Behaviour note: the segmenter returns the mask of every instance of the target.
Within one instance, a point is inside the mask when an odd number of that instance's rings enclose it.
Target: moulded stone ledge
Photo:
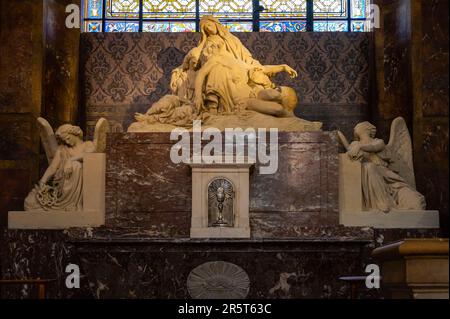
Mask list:
[[[74,227],[98,227],[104,225],[104,216],[103,219],[100,211],[76,211],[72,212],[64,211],[53,211],[49,212],[43,211],[10,211],[8,215],[8,229],[64,229]]]
[[[204,228],[191,228],[190,233],[190,238],[250,238],[250,228],[247,227],[243,228],[221,227],[206,227]]]
[[[385,213],[373,211],[365,211],[346,213],[341,211],[340,219],[340,223],[345,226],[358,227],[362,227],[364,226],[383,229],[389,229],[396,228],[407,229],[412,228],[416,229],[421,228],[439,228],[439,212],[434,210],[415,211],[409,210],[394,210],[388,213]]]

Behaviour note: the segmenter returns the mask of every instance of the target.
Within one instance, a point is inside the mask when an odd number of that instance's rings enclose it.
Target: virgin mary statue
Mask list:
[[[217,35],[222,38],[225,43],[225,49],[230,53],[238,60],[242,61],[250,66],[262,66],[260,62],[252,57],[252,55],[249,51],[241,42],[237,37],[231,34],[227,27],[221,24],[218,19],[217,19],[212,16],[206,15],[201,18],[200,23],[201,40],[198,47],[202,50],[207,41],[208,37],[212,36]]]

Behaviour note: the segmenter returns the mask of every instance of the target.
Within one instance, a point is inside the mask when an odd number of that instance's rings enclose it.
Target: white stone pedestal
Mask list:
[[[72,227],[96,227],[104,225],[105,219],[105,166],[106,162],[104,153],[90,153],[84,155],[83,164],[83,211],[10,211],[8,214],[8,229],[64,229]]]
[[[339,213],[340,224],[346,226],[384,228],[439,228],[439,212],[434,210],[426,210],[422,211],[410,210],[394,210],[387,213],[363,210],[363,204],[361,184],[361,163],[358,161],[351,161],[347,154],[339,154]]]
[[[215,163],[209,164],[203,163],[199,164],[191,163],[192,173],[192,211],[190,237],[193,238],[250,238],[249,211],[249,170],[253,163]],[[223,177],[230,181],[234,187],[234,218],[233,227],[208,227],[208,186],[211,181],[218,177]]]

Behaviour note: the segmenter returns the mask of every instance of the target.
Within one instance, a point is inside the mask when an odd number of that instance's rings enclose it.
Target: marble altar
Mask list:
[[[124,80],[117,64],[126,63],[124,57],[136,53],[144,47],[155,57],[157,50],[151,40],[143,44],[142,35],[119,36],[113,46],[87,44],[89,53],[98,49],[99,55],[91,59],[99,63],[90,69],[93,80],[86,84],[87,95],[106,94],[89,99],[87,125],[90,129],[103,111],[118,119],[115,132],[108,134],[106,149],[106,171],[98,170],[83,178],[83,191],[89,191],[89,178],[95,178],[99,191],[104,177],[106,194],[92,204],[101,210],[104,201],[104,223],[80,224],[81,213],[72,224],[71,214],[61,220],[65,224],[40,227],[37,221],[16,228],[46,228],[46,230],[12,229],[0,234],[6,248],[0,252],[5,266],[1,269],[3,277],[52,276],[57,278],[57,285],[50,293],[54,297],[133,298],[195,298],[212,292],[199,288],[199,282],[192,281],[192,274],[210,272],[212,280],[225,268],[237,271],[238,296],[227,290],[219,291],[221,295],[252,298],[348,298],[348,287],[337,279],[343,275],[363,273],[365,264],[372,262],[367,249],[402,236],[438,236],[435,228],[424,230],[420,222],[411,229],[388,229],[389,223],[377,228],[365,223],[350,227],[340,220],[339,199],[341,195],[337,136],[335,132],[321,131],[322,123],[293,117],[293,110],[302,94],[309,94],[310,102],[327,101],[332,108],[346,111],[349,103],[359,111],[351,114],[359,120],[364,118],[365,88],[367,65],[364,55],[355,54],[365,62],[352,80],[339,74],[338,61],[333,48],[325,62],[336,81],[332,83],[314,68],[302,67],[315,81],[310,88],[303,88],[302,74],[293,82],[298,73],[287,64],[263,65],[247,49],[238,38],[226,30],[214,18],[206,17],[202,22],[201,38],[195,49],[190,42],[183,64],[173,70],[157,66],[167,77],[170,72],[170,93],[162,89],[166,79],[162,79],[150,104],[128,99],[131,91],[146,94],[152,90],[154,68],[142,72],[150,79],[145,81],[139,72]],[[203,209],[196,200],[191,166],[183,162],[175,163],[170,159],[170,152],[175,143],[168,134],[176,127],[190,130],[191,123],[197,119],[203,120],[204,128],[216,127],[221,132],[227,127],[256,128],[278,128],[278,168],[274,174],[260,174],[262,163],[258,162],[248,172],[248,224],[245,228],[245,238],[190,238],[193,216]],[[64,264],[77,263],[82,269],[81,290],[73,291],[64,286]],[[314,34],[311,41],[298,44],[303,47],[316,45],[331,48],[326,37]],[[125,126],[124,109],[138,111],[127,133],[117,133]],[[278,73],[290,76],[288,84],[297,88],[297,94],[271,77]],[[348,37],[349,42],[364,45],[365,34]],[[297,49],[285,59],[306,60]],[[7,291],[6,295],[30,296],[26,289],[22,291]],[[83,194],[84,205],[90,205],[90,194]],[[89,173],[89,154],[82,174]],[[332,117],[328,112],[318,112],[321,118]],[[59,219],[58,211],[44,217]],[[347,86],[345,99],[340,96],[343,86]],[[345,117],[340,119],[342,126],[350,125]],[[286,46],[295,46],[298,41],[291,39]],[[315,47],[310,53],[311,60],[317,56]],[[117,35],[103,35],[99,38],[111,38]],[[104,56],[114,56],[114,63],[109,60]],[[171,50],[162,52],[172,58]],[[104,88],[94,92],[94,85]],[[317,92],[328,92],[326,98]],[[231,87],[220,87],[225,82]]]

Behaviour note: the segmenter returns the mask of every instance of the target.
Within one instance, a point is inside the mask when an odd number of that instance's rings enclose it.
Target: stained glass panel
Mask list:
[[[200,15],[208,14],[213,15],[218,18],[239,19],[252,19],[253,13],[253,4],[252,0],[200,0],[199,5]]]
[[[368,28],[368,22],[366,21],[352,21],[351,24],[351,31],[356,32],[365,32],[369,31]]]
[[[106,17],[109,18],[113,17],[114,18],[139,18],[139,0],[106,0]]]
[[[230,32],[252,32],[253,30],[253,23],[251,22],[223,22],[223,24],[229,28]]]
[[[84,14],[86,19],[87,18],[94,18],[98,19],[102,18],[102,12],[103,0],[86,0],[85,10]]]
[[[367,15],[368,3],[369,0],[351,0],[351,17],[354,18],[366,18]]]
[[[348,22],[346,21],[314,21],[314,26],[313,24],[314,31],[319,32],[343,32],[348,31]]]
[[[115,21],[108,20],[105,24],[105,31],[108,32],[138,32],[139,30],[139,24],[136,20],[136,22],[126,21]]]
[[[306,21],[263,21],[261,22],[260,23],[260,31],[263,32],[302,32],[306,31]]]
[[[195,32],[196,28],[195,22],[143,22],[143,32]]]
[[[258,23],[261,32],[297,32],[305,31],[311,22],[313,31],[341,31],[366,32],[371,30],[367,19],[369,10],[369,0],[313,0],[313,6],[307,7],[307,0],[259,0],[259,5],[264,8],[260,13],[260,20],[253,21],[253,0],[129,0],[84,0],[84,7],[83,16],[85,20],[83,26],[85,32],[194,32],[196,25],[196,11],[201,15],[211,14],[216,17],[233,32],[248,32],[253,31],[253,24]],[[310,8],[313,19],[307,21],[307,12]],[[139,30],[139,20],[142,16],[142,30]],[[106,25],[102,31],[102,23]]]
[[[168,0],[164,1],[160,0],[143,0],[143,18],[163,18],[184,19],[189,18],[194,20],[196,13],[196,0]]]
[[[314,0],[313,2],[314,18],[347,18],[348,16],[347,0]]]
[[[84,25],[84,31],[87,32],[101,32],[102,25],[101,21],[86,21]]]
[[[294,1],[290,0],[260,0],[260,5],[265,8],[260,14],[260,18],[266,18],[289,17],[306,17],[306,0],[298,0]]]

